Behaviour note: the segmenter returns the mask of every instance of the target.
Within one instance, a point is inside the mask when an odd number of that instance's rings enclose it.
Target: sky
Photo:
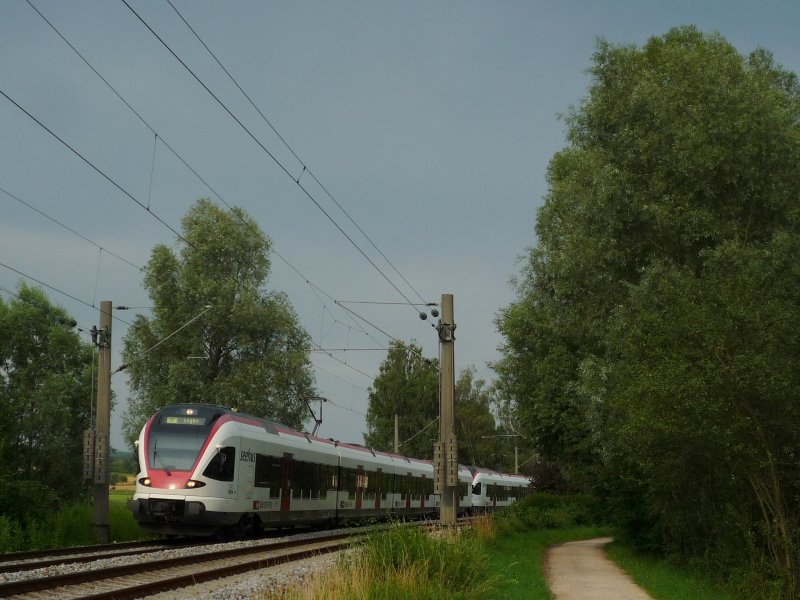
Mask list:
[[[566,145],[563,115],[585,97],[592,54],[598,37],[616,44],[642,44],[676,26],[693,24],[705,32],[718,31],[742,53],[766,47],[787,70],[800,72],[800,3],[785,1],[449,2],[251,1],[159,0],[123,1],[0,0],[0,298],[9,301],[20,280],[43,289],[54,303],[64,307],[85,331],[98,322],[101,300],[136,308],[114,311],[112,370],[121,364],[119,348],[135,313],[150,314],[140,271],[157,243],[176,247],[181,218],[200,196],[245,209],[274,243],[267,289],[285,292],[318,351],[311,353],[318,393],[325,398],[319,435],[361,443],[370,389],[391,338],[416,343],[429,358],[439,356],[434,317],[422,321],[410,302],[439,303],[443,294],[454,294],[456,371],[471,367],[489,382],[503,341],[494,324],[499,312],[515,299],[512,283],[526,249],[535,244],[536,212],[547,192],[546,170],[550,158]],[[113,375],[112,447],[124,448],[120,426],[129,394],[125,371]],[[205,43],[259,109],[255,110],[204,47]],[[85,58],[76,54],[44,18]]]

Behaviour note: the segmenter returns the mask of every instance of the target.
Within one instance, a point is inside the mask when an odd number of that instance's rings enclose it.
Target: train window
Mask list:
[[[332,465],[322,465],[322,478],[320,482],[321,492],[326,492],[329,490],[335,490],[337,487],[337,467]]]
[[[357,482],[357,474],[355,469],[347,468],[341,468],[341,485],[340,490],[348,492],[348,499],[352,500],[355,498]]]
[[[271,499],[279,498],[280,494],[282,478],[282,459],[275,457],[260,454],[256,454],[255,479],[254,483],[255,487],[270,488],[269,495]]]
[[[483,494],[482,493],[482,482],[478,482],[472,486],[472,494],[479,495]]]
[[[459,496],[463,498],[464,497],[468,495],[469,491],[469,484],[466,482],[460,482],[459,485]]]
[[[153,426],[148,437],[148,447],[147,452],[149,468],[153,470],[175,471],[190,471],[194,465],[207,438],[207,433],[204,429],[196,427],[187,427],[181,428],[161,426],[157,427]]]
[[[296,497],[311,498],[315,498],[319,496],[320,465],[314,463],[303,461],[295,461],[293,467],[291,484],[292,490],[300,493],[292,494]]]
[[[226,447],[220,449],[214,457],[209,463],[203,473],[203,476],[220,481],[233,481],[234,477],[235,461],[236,454],[234,447]]]

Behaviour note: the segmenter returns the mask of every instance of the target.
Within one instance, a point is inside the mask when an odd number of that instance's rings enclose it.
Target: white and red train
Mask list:
[[[418,518],[438,514],[440,496],[434,493],[433,463],[301,433],[276,422],[245,415],[217,405],[183,404],[162,407],[144,426],[137,443],[139,466],[135,495],[128,505],[145,532],[172,535],[210,535],[224,530],[236,535],[266,527],[379,518],[392,514],[402,518]],[[459,511],[484,510],[509,505],[527,492],[530,482],[527,477],[459,466]]]

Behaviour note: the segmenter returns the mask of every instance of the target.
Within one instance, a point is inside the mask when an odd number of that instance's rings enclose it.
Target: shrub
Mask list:
[[[55,491],[40,482],[27,480],[0,482],[0,514],[12,519],[22,520],[31,515],[51,514],[58,505],[58,497]]]
[[[89,545],[98,543],[92,524],[92,507],[87,505],[74,505],[63,508],[55,513],[45,514],[35,517],[30,515],[20,519],[0,515],[0,553],[33,550],[40,550],[72,546]],[[143,539],[142,531],[130,512],[122,505],[112,503],[109,510],[110,538],[115,541],[125,541]]]
[[[558,529],[586,525],[594,525],[602,523],[602,505],[598,499],[585,494],[561,495],[542,493],[536,493],[530,495],[502,511],[495,514],[494,518],[498,528],[504,532],[512,532],[527,529]]]

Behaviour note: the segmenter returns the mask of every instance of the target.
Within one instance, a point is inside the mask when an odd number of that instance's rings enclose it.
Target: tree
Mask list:
[[[459,452],[459,460],[462,464],[473,465],[512,472],[514,463],[514,446],[516,442],[504,437],[508,433],[497,428],[497,420],[491,409],[494,404],[493,391],[484,380],[475,378],[475,369],[471,367],[462,370],[455,384],[455,429]]]
[[[0,504],[23,511],[33,509],[35,500],[27,490],[42,497],[55,493],[60,499],[68,501],[77,498],[82,492],[81,472],[83,431],[90,426],[92,378],[92,346],[82,342],[74,328],[75,322],[63,308],[52,305],[43,292],[20,283],[16,296],[6,303],[0,298],[0,483]]]
[[[647,505],[663,526],[666,543],[685,554],[733,553],[738,547],[741,560],[757,560],[758,549],[765,549],[777,572],[787,577],[787,590],[796,589],[797,545],[800,540],[800,467],[796,461],[800,427],[800,377],[795,366],[800,355],[800,314],[796,300],[800,291],[800,235],[783,231],[763,245],[723,244],[710,253],[699,276],[670,264],[653,265],[631,296],[629,305],[615,316],[610,339],[615,354],[606,381],[613,394],[610,403],[610,428],[614,433],[604,445],[617,463],[617,470],[645,485]]]
[[[308,336],[302,329],[286,296],[280,292],[260,292],[267,282],[270,264],[268,253],[270,242],[250,217],[238,207],[225,212],[207,199],[199,199],[182,219],[182,238],[178,253],[163,245],[155,246],[145,270],[144,284],[153,303],[153,317],[137,316],[124,340],[124,358],[129,374],[132,394],[123,424],[126,439],[131,445],[148,416],[163,406],[179,402],[213,403],[226,405],[257,416],[272,418],[294,427],[302,427],[306,409],[303,399],[315,396],[309,358]]]
[[[385,451],[394,450],[394,415],[398,415],[400,453],[419,458],[432,458],[434,442],[439,439],[439,428],[436,420],[439,415],[439,360],[423,358],[420,347],[413,344],[407,345],[401,342],[391,342],[388,354],[370,391],[367,421],[370,430],[365,436],[365,442],[368,446]],[[513,464],[513,453],[503,452],[503,444],[497,436],[496,421],[491,409],[493,402],[491,390],[482,379],[475,379],[474,368],[462,370],[455,384],[455,429],[459,447],[459,459],[462,463],[498,468],[503,465]]]
[[[394,416],[398,415],[400,450],[402,454],[419,458],[431,458],[433,453],[433,441],[438,439],[438,427],[435,422],[439,412],[439,360],[424,358],[420,347],[412,343],[407,345],[394,340],[369,392],[369,405],[367,413],[368,432],[365,436],[365,445],[385,451],[394,450]]]
[[[511,404],[545,459],[557,460],[574,482],[602,487],[622,504],[637,505],[637,533],[686,556],[708,555],[709,546],[723,561],[741,560],[742,539],[751,540],[751,554],[763,550],[793,594],[797,579],[797,526],[786,515],[797,509],[798,481],[793,467],[800,429],[792,403],[798,392],[787,366],[796,360],[795,307],[787,299],[795,287],[800,184],[800,92],[796,76],[781,69],[764,49],[743,57],[718,34],[704,34],[685,26],[648,41],[643,47],[597,42],[587,98],[566,116],[569,146],[554,156],[548,170],[549,191],[537,219],[538,242],[529,252],[516,288],[517,300],[498,315],[498,325],[505,338],[504,357],[497,365],[501,398]],[[709,544],[709,522],[718,536]]]

